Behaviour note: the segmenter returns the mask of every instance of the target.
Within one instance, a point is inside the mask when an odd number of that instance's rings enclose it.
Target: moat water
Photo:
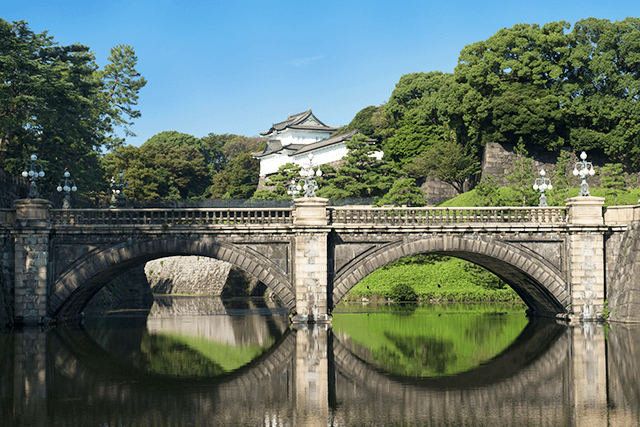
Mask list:
[[[87,316],[81,326],[0,330],[0,426],[66,426],[125,427],[156,426],[615,426],[640,426],[640,325],[568,324],[526,317],[522,307],[493,305],[417,305],[370,307],[342,307],[334,312],[332,326],[311,325],[291,326],[285,310],[258,300],[223,301],[205,297],[158,298],[151,312],[124,312]]]

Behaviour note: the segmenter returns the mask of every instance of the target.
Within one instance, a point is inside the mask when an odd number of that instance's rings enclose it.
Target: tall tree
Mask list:
[[[602,185],[607,195],[614,195],[614,203],[618,204],[617,196],[623,191],[626,186],[626,181],[623,169],[623,165],[619,163],[607,163],[600,171]]]
[[[25,21],[10,23],[0,18],[0,168],[16,174],[23,168],[25,159],[32,153],[37,153],[45,166],[47,173],[43,190],[43,197],[51,197],[51,189],[55,188],[65,169],[69,169],[76,181],[80,192],[90,196],[106,188],[99,166],[99,155],[101,148],[111,148],[114,129],[121,124],[119,120],[126,111],[126,94],[135,99],[142,85],[129,86],[108,93],[106,83],[88,47],[82,45],[60,46],[45,32],[39,34],[30,30]],[[114,57],[110,62],[114,63],[120,59]],[[125,110],[119,110],[116,106],[124,106]]]
[[[103,85],[102,97],[106,105],[105,114],[114,127],[120,127],[124,130],[125,136],[136,136],[132,130],[133,120],[141,116],[140,111],[134,109],[138,101],[138,93],[147,83],[145,78],[136,70],[137,58],[133,48],[128,45],[117,45],[111,49],[108,59],[109,63],[104,69],[98,72],[98,77]],[[107,136],[107,147],[111,148],[121,145],[125,140],[113,134]]]

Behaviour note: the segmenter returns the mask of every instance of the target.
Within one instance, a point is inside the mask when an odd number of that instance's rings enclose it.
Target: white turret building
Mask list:
[[[325,125],[313,115],[312,110],[290,116],[285,121],[273,124],[269,130],[259,134],[267,139],[267,145],[263,152],[252,155],[260,160],[260,176],[264,177],[277,172],[279,168],[287,163],[297,164],[303,166],[308,164],[308,155],[313,153],[313,163],[319,165],[339,162],[347,153],[346,143],[358,130],[333,136],[332,135],[338,128]]]

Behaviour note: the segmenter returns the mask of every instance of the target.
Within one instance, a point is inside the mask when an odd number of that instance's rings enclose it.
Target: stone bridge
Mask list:
[[[40,324],[78,319],[88,302],[104,285],[128,269],[154,259],[178,255],[195,255],[220,259],[244,270],[264,283],[290,311],[294,323],[330,322],[331,310],[355,284],[375,270],[391,262],[412,254],[437,253],[461,258],[487,268],[507,282],[522,298],[534,314],[580,320],[596,320],[601,317],[607,297],[621,282],[614,273],[624,267],[632,274],[626,255],[636,247],[627,232],[640,217],[638,206],[603,208],[604,198],[579,197],[567,200],[567,207],[485,208],[329,207],[325,198],[298,198],[292,208],[248,209],[93,209],[53,210],[49,201],[40,199],[15,200],[16,209],[0,211],[0,243],[5,311],[13,324]],[[627,311],[635,314],[634,306],[640,291],[624,292]]]

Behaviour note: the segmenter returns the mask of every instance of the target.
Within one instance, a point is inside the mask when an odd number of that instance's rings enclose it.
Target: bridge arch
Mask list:
[[[134,242],[130,241],[106,248],[93,251],[62,272],[54,281],[48,308],[52,318],[61,320],[78,316],[94,295],[110,281],[128,269],[154,259],[180,255],[195,255],[209,257],[228,262],[250,274],[262,282],[279,297],[283,304],[291,310],[295,307],[295,298],[289,278],[272,262],[264,256],[249,248],[229,243],[218,242],[204,238],[188,238],[188,236],[175,236]]]
[[[366,276],[385,265],[407,256],[426,253],[434,253],[460,258],[481,266],[495,274],[511,286],[535,314],[551,316],[566,313],[571,297],[561,271],[542,257],[524,246],[497,240],[489,236],[469,236],[436,235],[411,241],[403,240],[387,244],[356,258],[342,268],[335,278],[331,300],[334,308],[348,291]]]

